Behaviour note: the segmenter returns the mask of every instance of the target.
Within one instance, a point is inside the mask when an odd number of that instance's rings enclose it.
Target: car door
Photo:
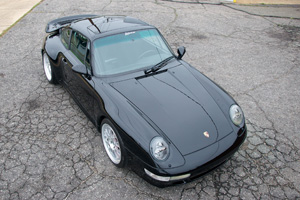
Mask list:
[[[64,83],[67,87],[71,94],[79,105],[88,116],[91,120],[95,120],[95,116],[94,109],[95,100],[94,83],[91,76],[90,55],[90,43],[88,39],[83,35],[73,30],[72,33],[69,48],[62,56],[63,73],[64,79]],[[72,67],[79,64],[83,64],[86,66],[87,74],[80,74],[73,71]]]

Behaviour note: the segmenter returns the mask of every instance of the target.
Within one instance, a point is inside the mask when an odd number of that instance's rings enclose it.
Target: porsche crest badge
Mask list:
[[[209,138],[210,135],[209,134],[206,130],[203,134],[205,137]]]

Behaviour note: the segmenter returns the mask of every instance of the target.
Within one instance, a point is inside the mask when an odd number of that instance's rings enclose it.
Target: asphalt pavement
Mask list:
[[[288,17],[266,17],[256,16],[221,5],[215,5],[192,3],[180,3],[157,0],[140,1],[136,0],[124,1],[105,0],[101,1],[93,0],[79,1],[44,0],[3,35],[0,40],[0,199],[296,199],[300,198],[300,102],[300,20]],[[47,22],[58,17],[88,13],[93,13],[101,15],[128,15],[139,18],[158,27],[173,48],[183,45],[188,51],[183,58],[228,91],[237,101],[243,109],[247,120],[248,137],[238,152],[226,163],[216,170],[187,184],[161,189],[151,186],[129,169],[118,169],[113,166],[105,154],[99,134],[63,87],[50,85],[44,76],[41,60],[41,49],[45,35],[44,29]]]

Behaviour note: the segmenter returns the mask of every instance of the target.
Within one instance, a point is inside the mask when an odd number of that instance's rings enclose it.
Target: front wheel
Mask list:
[[[54,73],[48,56],[46,52],[44,52],[43,55],[43,66],[45,75],[48,81],[52,84],[56,84],[58,83]]]
[[[101,129],[102,141],[105,148],[105,150],[112,163],[116,166],[122,168],[126,166],[127,160],[127,156],[126,151],[125,151],[123,142],[118,132],[114,126],[108,119],[104,119],[101,124]]]

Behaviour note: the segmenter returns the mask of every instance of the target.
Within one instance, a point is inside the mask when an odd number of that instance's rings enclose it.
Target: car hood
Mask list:
[[[232,128],[227,118],[209,93],[188,69],[183,64],[153,75],[129,79],[111,83],[109,84],[119,92],[140,110],[143,114],[147,116],[147,120],[151,120],[165,135],[178,149],[182,155],[186,155],[202,149],[216,142],[232,132]],[[204,134],[206,132],[210,135]]]

